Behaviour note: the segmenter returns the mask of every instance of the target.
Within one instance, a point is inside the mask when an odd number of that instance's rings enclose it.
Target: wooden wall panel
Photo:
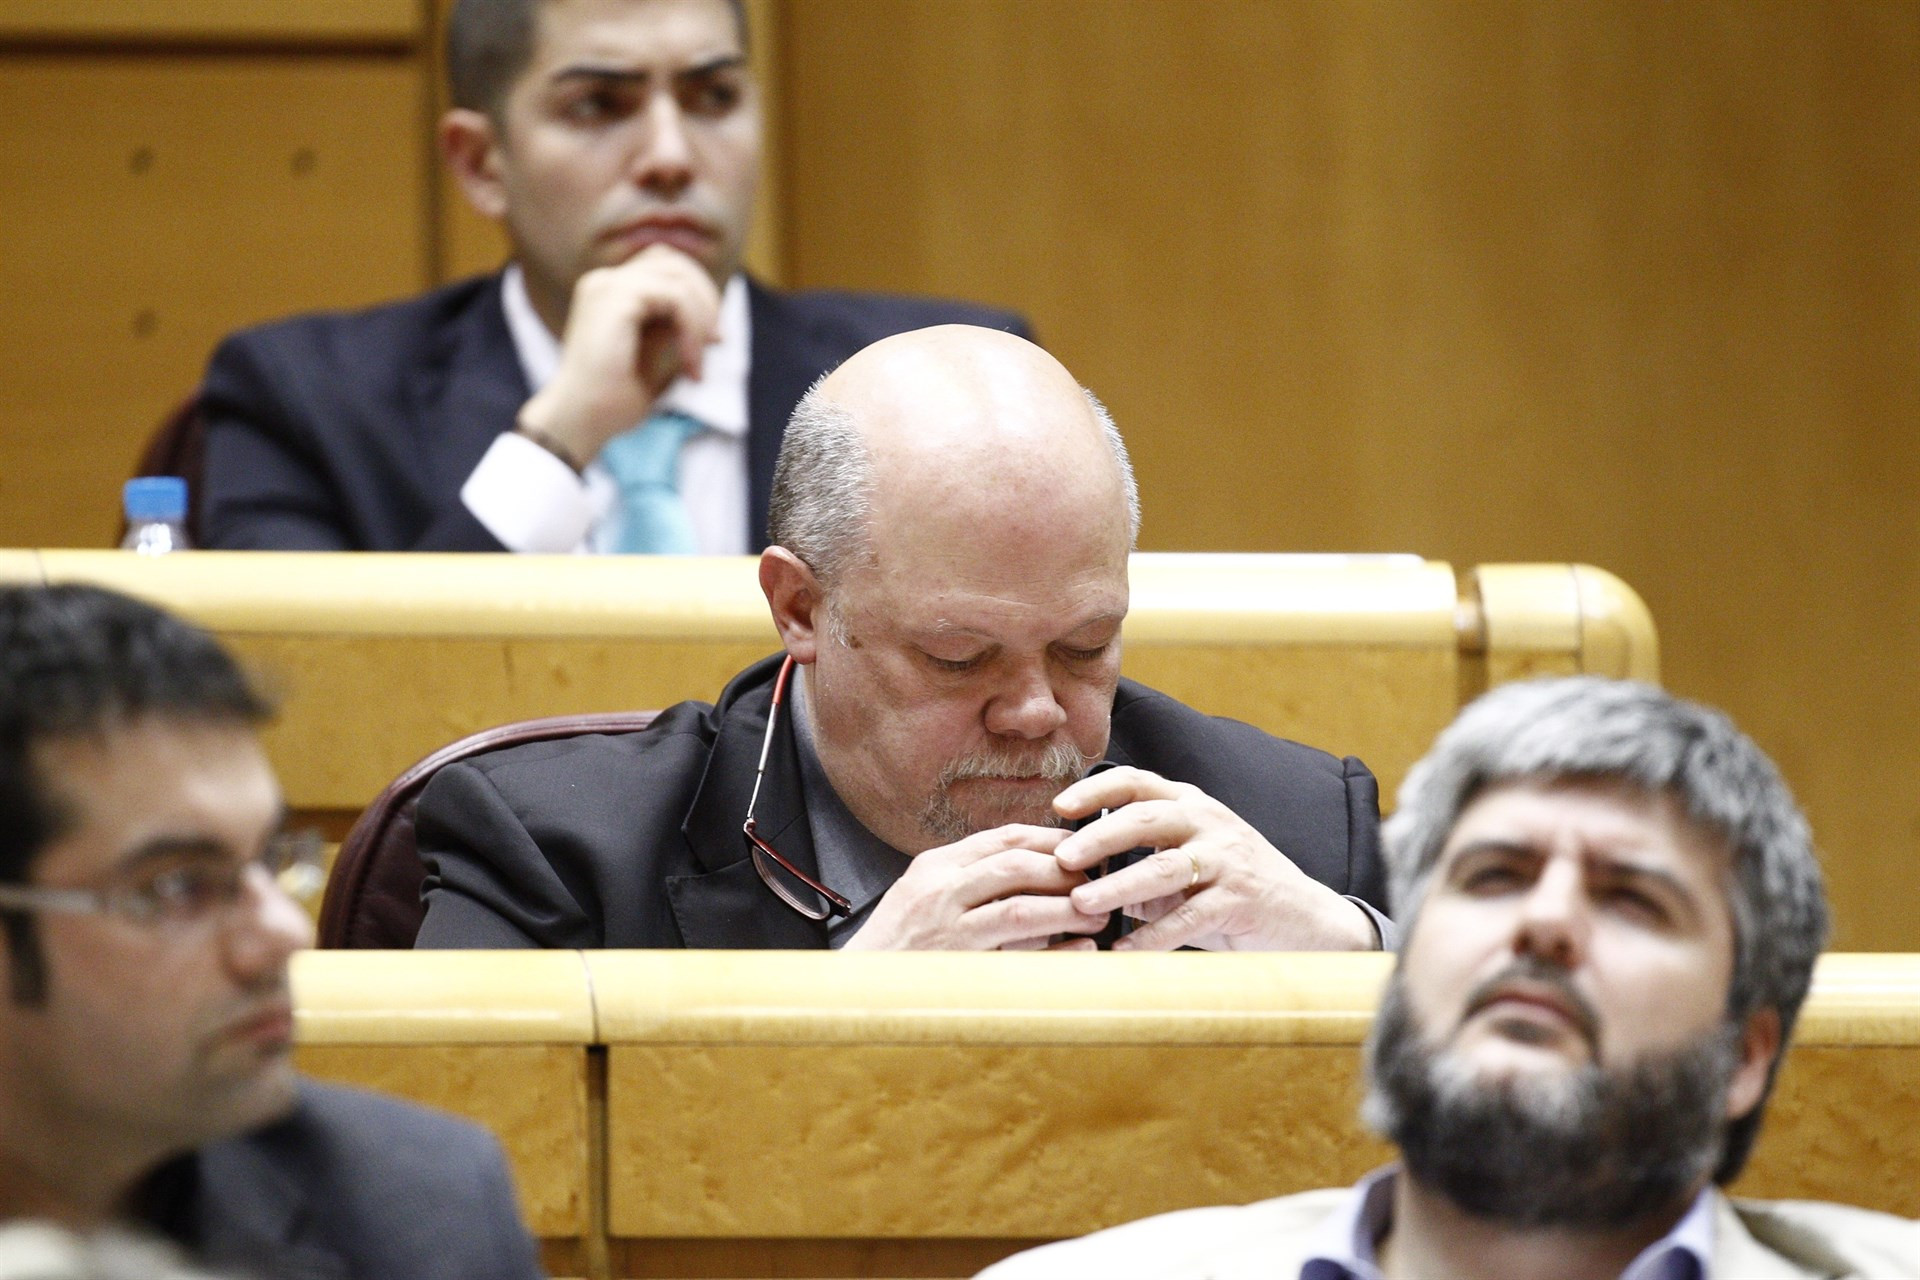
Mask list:
[[[1777,758],[1805,801],[1827,852],[1843,947],[1920,949],[1920,678],[1920,170],[1920,7],[1871,3],[1366,0],[1288,2],[787,0],[785,249],[791,282],[953,293],[1025,309],[1051,348],[1111,405],[1136,450],[1149,549],[1409,551],[1456,562],[1581,561],[1610,569],[1637,587],[1660,622],[1667,685],[1728,708]]]
[[[418,0],[205,0],[0,0],[0,37],[40,40],[106,39],[148,42],[159,40],[205,41],[214,40],[412,41],[419,21]]]
[[[0,256],[0,344],[8,354],[0,394],[0,545],[106,546],[119,524],[119,489],[152,427],[195,386],[215,342],[240,325],[315,307],[357,305],[413,291],[428,281],[424,170],[419,162],[419,79],[405,55],[206,50],[174,55],[0,48],[0,224],[8,230]]]

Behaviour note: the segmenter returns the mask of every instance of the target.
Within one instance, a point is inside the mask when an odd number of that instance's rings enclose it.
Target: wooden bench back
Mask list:
[[[330,823],[336,836],[400,773],[435,749],[477,730],[534,717],[666,707],[685,699],[712,700],[734,673],[778,647],[751,559],[195,552],[150,560],[112,551],[0,551],[0,580],[95,582],[144,596],[212,628],[267,677],[284,706],[266,741],[292,808]],[[1630,589],[1602,570],[1576,565],[1499,565],[1462,572],[1414,557],[1137,554],[1122,668],[1130,675],[1202,709],[1369,762],[1389,805],[1403,775],[1464,701],[1496,682],[1534,674],[1590,672],[1658,679],[1657,644],[1648,611]]]

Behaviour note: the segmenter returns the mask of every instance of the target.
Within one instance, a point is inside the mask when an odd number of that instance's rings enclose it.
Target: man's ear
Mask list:
[[[1727,1092],[1726,1119],[1736,1122],[1751,1112],[1762,1101],[1773,1064],[1782,1047],[1781,1019],[1777,1010],[1767,1007],[1750,1014],[1742,1029],[1738,1045],[1739,1058]]]
[[[502,143],[493,121],[486,113],[466,108],[455,108],[446,112],[440,121],[437,138],[443,159],[471,204],[481,214],[496,221],[503,218],[508,207],[499,154]]]
[[[760,555],[759,581],[784,647],[798,664],[811,664],[817,657],[821,629],[825,622],[825,602],[821,586],[811,568],[783,546],[770,546]]]

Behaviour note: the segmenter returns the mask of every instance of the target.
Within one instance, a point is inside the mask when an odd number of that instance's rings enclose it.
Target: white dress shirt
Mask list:
[[[703,424],[681,449],[678,488],[687,508],[700,555],[743,555],[748,549],[747,383],[751,342],[748,299],[744,279],[736,274],[722,292],[717,341],[706,348],[701,379],[677,378],[656,403],[655,409],[680,411]],[[461,489],[461,499],[478,521],[511,551],[541,553],[601,553],[618,546],[622,514],[613,477],[596,459],[579,477],[556,456],[524,436],[509,431],[497,437]],[[529,385],[537,394],[560,367],[561,345],[531,306],[520,269],[515,263],[502,274],[502,301],[509,331]]]

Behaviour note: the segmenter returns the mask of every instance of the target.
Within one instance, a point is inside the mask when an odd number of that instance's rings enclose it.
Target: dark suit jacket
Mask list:
[[[419,846],[427,868],[427,913],[416,945],[425,947],[696,948],[825,948],[825,925],[805,919],[775,898],[753,868],[741,830],[768,715],[778,656],[749,668],[728,685],[717,706],[688,701],[669,709],[645,732],[545,742],[496,752],[442,769],[424,793],[417,811]],[[1238,721],[1209,717],[1132,681],[1121,680],[1114,704],[1107,759],[1193,783],[1232,808],[1313,877],[1343,893],[1384,906],[1385,883],[1379,847],[1377,782],[1363,764],[1273,737]],[[790,718],[770,760],[756,815],[760,834],[809,874],[817,872]]]
[[[303,1082],[297,1107],[288,1117],[249,1134],[212,1143],[157,1170],[142,1194],[146,1221],[210,1267],[231,1268],[262,1280],[527,1280],[542,1275],[534,1243],[522,1225],[501,1151],[491,1136],[463,1121],[379,1095]]]
[[[497,435],[511,428],[530,391],[507,329],[498,275],[470,279],[409,300],[360,312],[306,315],[240,332],[221,343],[210,363],[200,396],[206,431],[202,510],[206,546],[224,549],[490,551],[505,549],[461,504],[458,491]],[[763,547],[773,468],[790,411],[814,380],[875,340],[914,328],[957,322],[1028,332],[1016,315],[948,302],[837,292],[780,293],[748,282],[752,357],[748,380],[749,546]]]

